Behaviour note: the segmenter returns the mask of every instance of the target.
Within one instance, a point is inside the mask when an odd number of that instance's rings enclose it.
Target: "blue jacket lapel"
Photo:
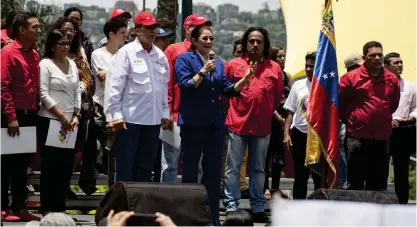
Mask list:
[[[203,63],[201,59],[198,54],[197,54],[195,50],[193,50],[191,56],[193,60],[192,63],[193,61],[193,67],[195,71],[195,73],[198,73],[201,69],[203,67]]]

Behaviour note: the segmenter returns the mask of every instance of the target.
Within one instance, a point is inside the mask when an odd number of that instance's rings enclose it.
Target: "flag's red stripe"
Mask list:
[[[307,114],[307,119],[310,124],[318,134],[326,151],[336,170],[338,173],[338,151],[339,119],[337,107],[335,105],[324,88],[321,85],[315,76],[312,78],[313,82],[309,103],[309,107],[313,107],[315,109],[309,108],[309,114]],[[332,180],[335,176],[333,172],[329,171],[329,176]]]

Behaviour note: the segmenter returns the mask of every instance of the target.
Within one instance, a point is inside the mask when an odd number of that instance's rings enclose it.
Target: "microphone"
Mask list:
[[[208,60],[214,60],[214,56],[215,54],[213,50],[212,49],[209,53]],[[209,75],[210,75],[211,82],[212,81],[213,81],[214,74],[213,76],[214,72],[212,70]]]

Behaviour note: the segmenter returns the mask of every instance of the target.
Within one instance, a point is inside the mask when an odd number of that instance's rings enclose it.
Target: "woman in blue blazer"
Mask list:
[[[219,98],[221,94],[230,97],[239,95],[241,89],[254,74],[256,68],[256,64],[249,68],[245,76],[235,84],[232,84],[225,75],[223,69],[223,65],[218,58],[213,58],[212,51],[214,38],[211,28],[207,26],[199,26],[194,28],[191,35],[192,41],[192,50],[179,56],[176,61],[175,68],[176,79],[180,89],[181,99],[180,103],[178,124],[181,128],[181,148],[183,153],[182,160],[182,183],[197,183],[198,170],[198,166],[201,155],[203,153],[202,165],[203,171],[203,175],[202,182],[207,189],[214,225],[220,225],[219,218],[219,210],[221,167],[221,160],[223,149],[223,144],[225,129],[223,113]]]

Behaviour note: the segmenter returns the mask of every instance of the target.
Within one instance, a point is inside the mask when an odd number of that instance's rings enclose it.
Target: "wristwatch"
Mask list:
[[[78,117],[76,118],[81,119],[81,114],[79,113],[75,113],[74,112],[73,117]]]
[[[198,76],[199,75],[204,78],[205,78],[206,75],[202,72],[200,72],[202,71],[198,72]]]

